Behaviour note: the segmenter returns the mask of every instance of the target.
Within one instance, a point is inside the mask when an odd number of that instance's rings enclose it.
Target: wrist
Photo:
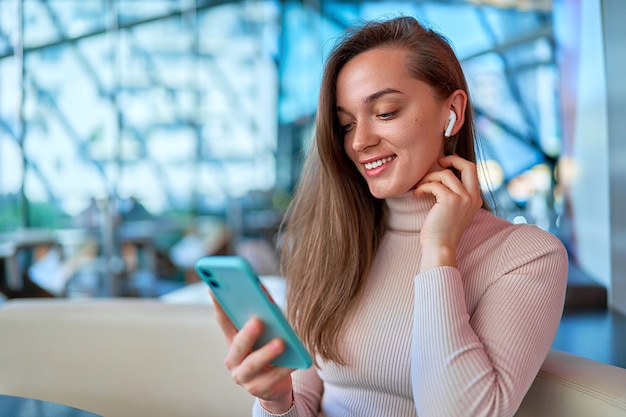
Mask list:
[[[457,266],[456,259],[456,250],[450,247],[437,245],[431,246],[426,245],[422,247],[420,268],[420,272],[423,272],[433,268],[446,266],[455,267]]]
[[[291,395],[284,398],[286,399],[268,401],[268,400],[259,399],[259,403],[263,409],[271,414],[275,414],[278,415],[287,413],[293,406],[295,402],[294,396],[292,391]]]

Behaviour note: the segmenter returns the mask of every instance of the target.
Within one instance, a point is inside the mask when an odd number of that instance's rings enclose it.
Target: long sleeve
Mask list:
[[[408,196],[387,201],[390,212],[388,230],[381,243],[358,300],[342,329],[338,350],[348,365],[318,360],[319,369],[294,372],[294,405],[285,417],[357,417],[368,416],[439,417],[512,416],[532,383],[550,347],[561,317],[567,278],[567,255],[561,242],[554,236],[534,226],[514,225],[483,210],[479,212],[461,240],[457,253],[457,268],[437,268],[420,274],[421,249],[419,232],[424,219],[434,203],[433,199]],[[254,417],[271,417],[257,402],[254,409]]]
[[[314,366],[306,370],[300,370],[296,371],[292,374],[294,389],[294,404],[290,410],[286,413],[277,415],[268,412],[261,406],[258,399],[255,401],[253,409],[253,417],[273,417],[277,416],[286,417],[314,417],[318,416],[323,389],[323,385]]]
[[[524,227],[509,235],[499,247],[498,257],[483,253],[487,260],[473,270],[495,272],[493,281],[479,289],[471,287],[482,280],[464,276],[460,270],[448,267],[432,269],[415,277],[414,324],[412,341],[411,376],[415,406],[420,417],[491,416],[511,416],[515,413],[538,371],[550,347],[562,313],[567,273],[567,256],[564,248],[556,238],[533,227]],[[483,292],[475,305],[466,305],[467,293]],[[482,254],[473,253],[475,258]]]

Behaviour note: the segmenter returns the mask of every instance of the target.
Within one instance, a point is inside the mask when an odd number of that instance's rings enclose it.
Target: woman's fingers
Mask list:
[[[455,155],[451,155],[440,159],[439,164],[446,169],[430,173],[424,177],[416,187],[414,194],[419,195],[430,193],[436,197],[438,201],[443,202],[446,195],[454,199],[451,201],[456,201],[456,196],[462,197],[470,203],[475,202],[478,208],[482,203],[482,198],[475,164],[460,157]],[[449,168],[454,168],[458,170],[461,175],[461,181]],[[455,195],[449,195],[450,190]]]
[[[432,181],[420,185],[416,190],[415,195],[420,194],[432,194],[438,202],[446,206],[450,205],[458,208],[462,208],[458,205],[466,203],[466,201],[471,202],[471,198],[465,190],[457,190],[461,186],[453,185],[449,186],[443,182],[437,181]]]
[[[225,362],[226,367],[231,370],[240,365],[243,360],[253,351],[253,347],[263,331],[263,323],[257,318],[252,318],[236,333],[232,339],[229,350],[226,357]]]
[[[444,169],[444,170],[432,172],[425,176],[415,189],[423,193],[428,189],[427,193],[433,191],[431,187],[435,184],[443,185],[447,191],[449,190],[457,194],[461,194],[468,193],[461,181],[456,177],[452,171],[448,169]]]
[[[232,378],[236,383],[246,387],[247,389],[252,386],[262,384],[262,381],[272,380],[273,378],[280,379],[293,372],[293,369],[271,365],[270,362],[283,352],[285,347],[284,342],[279,339],[274,339],[263,346],[247,355],[244,361],[239,364],[236,368],[231,369]]]
[[[267,364],[281,353],[284,349],[284,342],[278,339],[273,340],[253,353],[253,348],[263,331],[263,323],[258,318],[252,317],[239,331],[235,326],[214,298],[214,303],[216,319],[226,338],[229,350],[225,359],[225,364],[230,371],[238,366],[250,355],[253,359],[252,364],[257,363],[259,368]]]
[[[211,292],[209,291],[211,297],[213,302],[214,310],[216,319],[226,339],[228,345],[230,345],[233,339],[237,333],[237,329],[230,319],[226,314]]]
[[[425,268],[443,265],[455,265],[456,248],[462,236],[482,204],[482,199],[478,182],[475,164],[456,155],[440,158],[439,164],[444,169],[430,173],[423,178],[414,191],[414,195],[432,194],[435,198],[436,203],[428,214],[421,229],[420,236],[423,250],[423,254],[430,250],[431,255],[427,257],[430,263],[421,265]],[[448,253],[452,255],[442,260],[431,254]],[[460,180],[454,173],[451,168],[457,169],[460,174]]]
[[[271,400],[275,399],[289,390],[291,383],[290,375],[294,370],[289,368],[281,367],[269,367],[262,373],[249,380],[243,381],[238,381],[238,375],[233,374],[233,380],[247,390],[251,394],[256,397]]]
[[[214,303],[216,319],[225,336],[229,348],[224,362],[231,375],[233,381],[241,386],[254,396],[267,401],[278,401],[287,404],[292,397],[292,384],[290,375],[293,369],[275,366],[270,363],[285,350],[285,342],[279,339],[274,339],[263,346],[255,350],[256,344],[263,331],[264,326],[260,319],[253,317],[238,331],[211,293]]]
[[[461,175],[461,182],[466,190],[473,196],[477,196],[480,197],[480,186],[477,171],[476,164],[456,155],[450,155],[440,159],[439,163],[442,167],[447,168],[454,167]]]
[[[284,342],[279,339],[274,339],[260,348],[249,353],[243,359],[238,365],[231,367],[228,361],[237,356],[235,355],[231,358],[227,358],[227,365],[231,372],[231,377],[233,381],[244,388],[251,394],[256,397],[269,401],[275,401],[290,395],[292,387],[290,375],[295,369],[271,365],[271,361],[283,352],[285,348]],[[232,345],[235,346],[240,340],[236,340]]]

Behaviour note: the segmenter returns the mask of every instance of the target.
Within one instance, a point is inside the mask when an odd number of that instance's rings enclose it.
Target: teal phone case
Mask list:
[[[271,363],[275,365],[291,368],[307,369],[312,365],[312,358],[278,306],[273,300],[250,265],[244,258],[237,256],[208,256],[198,260],[195,265],[196,271],[200,277],[209,287],[215,298],[236,327],[240,330],[251,317],[258,317],[264,324],[264,331],[255,345],[254,350],[259,348],[275,338],[280,338],[286,343],[286,350]]]

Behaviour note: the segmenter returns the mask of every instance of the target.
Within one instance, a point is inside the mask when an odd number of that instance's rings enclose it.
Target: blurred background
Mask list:
[[[448,37],[465,69],[475,110],[481,147],[480,170],[493,193],[499,215],[517,223],[532,223],[559,236],[571,252],[573,279],[582,278],[596,301],[626,310],[626,285],[619,259],[623,222],[613,216],[624,204],[618,197],[618,156],[625,152],[610,133],[621,121],[611,116],[611,86],[621,62],[608,53],[626,39],[610,18],[626,11],[624,2],[596,0],[483,0],[396,1],[258,0],[236,1],[197,0],[0,0],[0,256],[0,289],[4,298],[35,297],[160,296],[197,280],[190,267],[200,255],[239,253],[249,259],[261,275],[277,275],[276,231],[297,180],[312,133],[322,68],[326,55],[348,26],[366,20],[409,14]]]

